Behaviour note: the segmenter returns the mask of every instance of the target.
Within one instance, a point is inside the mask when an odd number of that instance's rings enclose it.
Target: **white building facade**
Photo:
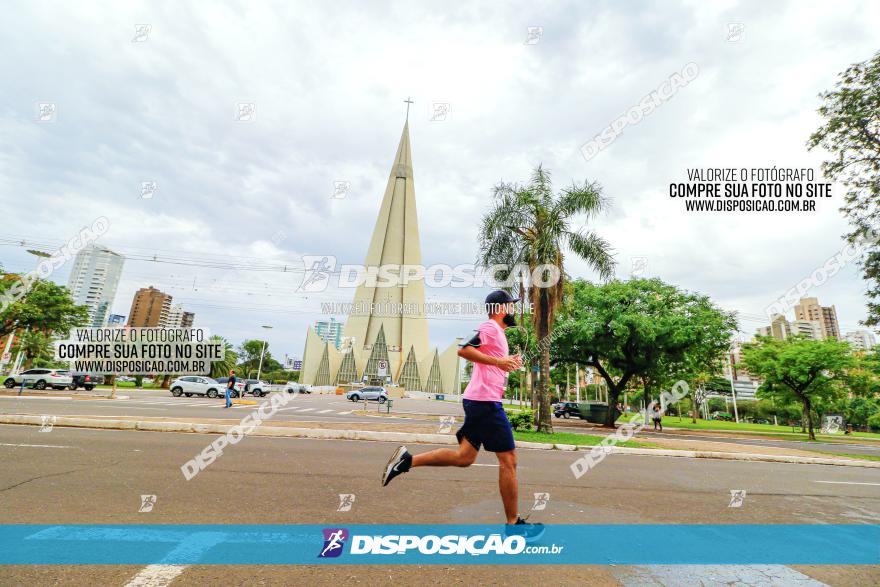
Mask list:
[[[124,257],[101,245],[92,244],[77,253],[68,283],[68,287],[75,303],[88,306],[89,324],[93,327],[103,327],[107,325],[121,275],[124,262]]]

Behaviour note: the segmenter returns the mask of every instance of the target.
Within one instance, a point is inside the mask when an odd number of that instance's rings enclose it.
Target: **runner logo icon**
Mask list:
[[[349,536],[348,530],[340,528],[325,528],[323,531],[324,540],[322,550],[318,558],[332,558],[340,556],[343,551],[345,543]]]

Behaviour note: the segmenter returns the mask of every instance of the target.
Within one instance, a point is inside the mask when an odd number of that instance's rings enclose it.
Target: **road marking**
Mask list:
[[[833,484],[861,485],[874,486],[880,486],[880,483],[860,482],[831,481],[815,480],[814,482],[820,483]]]
[[[791,585],[801,587],[827,587],[827,585],[784,565],[658,565],[644,566],[640,565],[614,572],[615,578],[626,587],[641,587],[657,585],[701,585],[705,587],[721,587],[731,585]]]
[[[320,414],[332,412],[335,410],[327,409],[326,410],[322,410],[315,413],[318,414]]]
[[[0,443],[0,446],[26,447],[54,448],[72,448],[71,446],[59,445],[28,444],[3,443]]]
[[[317,408],[305,408],[300,411],[304,412],[313,411]]]
[[[161,565],[157,564],[147,566],[128,582],[125,587],[164,587],[168,585],[186,569],[188,565]]]
[[[70,400],[73,398],[69,397],[50,397],[28,396],[12,396],[2,395],[0,397],[4,398],[13,399],[26,399],[49,400],[53,400],[57,401]]]
[[[343,412],[337,412],[341,415],[347,415],[352,413],[352,411],[347,411]]]

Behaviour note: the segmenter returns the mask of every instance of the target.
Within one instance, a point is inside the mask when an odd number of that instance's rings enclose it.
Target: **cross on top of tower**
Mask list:
[[[403,101],[407,104],[406,119],[408,122],[408,117],[410,105],[414,103],[411,99],[411,97],[409,97]]]

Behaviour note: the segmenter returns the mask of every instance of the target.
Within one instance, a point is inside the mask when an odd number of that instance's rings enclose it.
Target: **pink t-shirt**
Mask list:
[[[471,379],[462,398],[477,401],[501,401],[507,382],[508,373],[499,367],[487,365],[480,363],[474,363]],[[503,329],[495,321],[490,319],[480,325],[478,330],[480,341],[479,351],[487,355],[500,358],[508,356],[509,350],[507,340]]]

